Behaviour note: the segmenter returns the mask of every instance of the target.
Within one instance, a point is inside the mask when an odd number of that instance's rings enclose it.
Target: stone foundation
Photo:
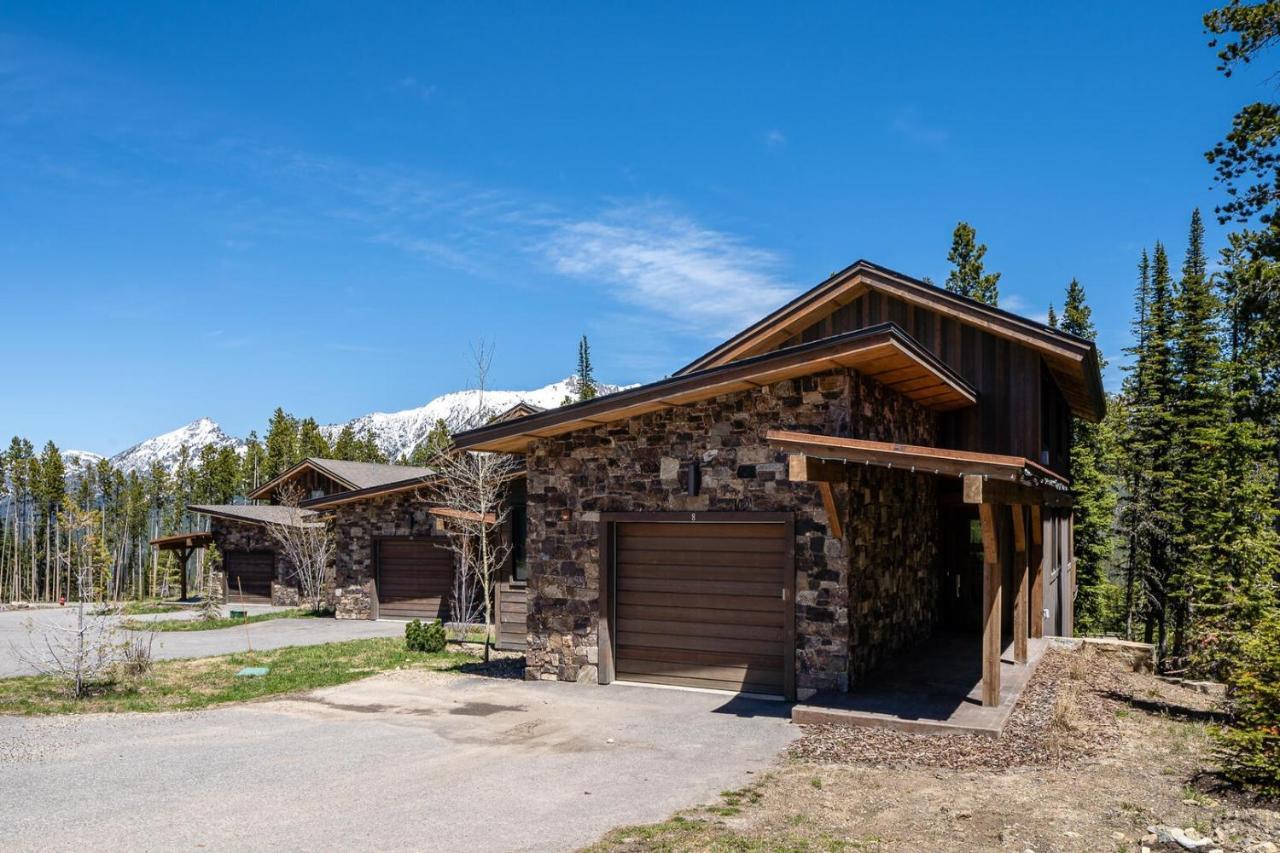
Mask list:
[[[796,590],[796,673],[798,691],[843,690],[882,656],[926,632],[936,617],[937,485],[924,474],[849,466],[849,482],[832,486],[846,531],[844,540],[833,537],[817,485],[787,480],[786,453],[766,444],[765,431],[779,429],[934,445],[938,425],[933,413],[853,372],[835,371],[636,417],[622,422],[535,441],[527,454],[530,575],[526,679],[596,681],[598,660],[599,536],[600,512],[715,511],[791,513],[794,517]],[[682,467],[695,460],[701,468],[701,488],[690,497]]]

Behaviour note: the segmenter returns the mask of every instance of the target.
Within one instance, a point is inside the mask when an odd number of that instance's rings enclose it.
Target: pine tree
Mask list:
[[[278,407],[271,416],[265,441],[265,456],[264,481],[272,479],[299,461],[298,448],[298,420]]]
[[[1171,658],[1176,661],[1185,656],[1187,636],[1197,588],[1204,588],[1218,569],[1207,559],[1214,545],[1207,539],[1214,508],[1216,471],[1221,461],[1216,458],[1227,413],[1219,375],[1221,355],[1219,329],[1220,307],[1208,276],[1204,247],[1204,231],[1198,209],[1192,213],[1187,251],[1175,304],[1177,309],[1171,331],[1172,367],[1177,377],[1176,393],[1171,405],[1171,418],[1175,432],[1172,456],[1180,482],[1172,495],[1174,514],[1179,521],[1174,550],[1170,597],[1174,610]]]
[[[1096,633],[1115,628],[1120,614],[1115,612],[1118,591],[1105,572],[1114,548],[1113,527],[1117,501],[1114,483],[1117,446],[1111,423],[1094,424],[1075,418],[1072,429],[1071,466],[1072,487],[1075,498],[1075,555],[1077,562],[1077,595],[1075,603],[1075,617],[1082,632]],[[1089,340],[1096,340],[1096,330],[1083,288],[1074,278],[1067,289],[1061,322],[1062,331]],[[1099,353],[1099,368],[1105,367],[1105,362]]]
[[[430,467],[432,461],[437,454],[448,448],[452,440],[446,421],[441,418],[437,418],[432,428],[424,439],[414,449],[406,461],[410,465],[421,467]]]
[[[331,450],[332,458],[348,461],[357,461],[358,451],[357,445],[358,441],[353,427],[349,423],[344,425],[335,439]]]
[[[299,460],[305,458],[330,458],[332,451],[328,442],[321,432],[317,423],[314,418],[309,417],[302,420],[299,425],[298,446],[297,454]]]
[[[266,481],[265,472],[266,464],[264,448],[258,438],[256,431],[251,431],[245,443],[245,450],[241,464],[240,483],[239,492],[246,496],[254,491]]]
[[[1051,302],[1048,307],[1046,323],[1050,327],[1056,329],[1059,327],[1059,322],[1053,305]]]
[[[589,344],[586,334],[580,338],[578,357],[578,364],[576,378],[576,393],[578,402],[594,399],[598,394],[591,361]]]
[[[986,273],[983,260],[987,249],[986,244],[977,244],[975,228],[962,221],[957,224],[953,234],[953,243],[947,259],[954,266],[946,280],[946,290],[994,306],[998,306],[998,284],[1000,273]]]

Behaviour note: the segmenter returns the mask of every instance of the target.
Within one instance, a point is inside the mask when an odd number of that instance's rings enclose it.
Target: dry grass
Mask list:
[[[1205,716],[1214,710],[1209,698],[1186,688],[1162,683],[1116,656],[1057,651],[1047,654],[1000,740],[913,735],[870,729],[811,727],[772,773],[742,791],[652,825],[614,830],[594,850],[730,851],[933,850],[1139,851],[1151,823],[1193,827],[1215,837],[1214,847],[1236,852],[1262,840],[1280,837],[1280,812],[1200,790],[1196,781],[1212,762]]]

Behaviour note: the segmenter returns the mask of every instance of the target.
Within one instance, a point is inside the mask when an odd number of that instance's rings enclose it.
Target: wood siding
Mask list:
[[[1046,439],[1064,434],[1070,430],[1070,410],[1062,394],[1043,365],[1041,355],[1030,348],[880,292],[870,291],[839,307],[779,345],[783,347],[810,342],[884,322],[894,322],[978,390],[978,405],[941,416],[939,446],[955,449],[1014,455],[1040,462],[1042,449],[1051,451],[1046,465],[1061,474],[1070,471],[1064,443],[1056,447]]]
[[[528,599],[527,584],[512,582],[499,583],[496,589],[495,603],[496,625],[496,644],[498,649],[518,651],[525,650],[527,643],[527,619]]]
[[[225,553],[223,558],[227,591],[226,601],[233,604],[246,603],[271,604],[272,582],[275,577],[275,555],[271,552],[233,552]]]

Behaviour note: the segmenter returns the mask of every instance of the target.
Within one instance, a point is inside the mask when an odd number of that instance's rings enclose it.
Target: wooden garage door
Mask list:
[[[454,555],[447,547],[426,540],[406,541],[383,540],[378,543],[378,590],[379,617],[437,619],[447,620],[449,599],[453,578]]]
[[[786,608],[792,605],[783,599],[788,553],[785,525],[778,523],[730,523],[620,522],[614,532],[614,593],[615,675],[617,679],[781,695],[785,694]]]
[[[224,556],[224,566],[227,585],[227,600],[231,603],[271,603],[271,583],[275,575],[275,555],[271,552],[227,552]]]

